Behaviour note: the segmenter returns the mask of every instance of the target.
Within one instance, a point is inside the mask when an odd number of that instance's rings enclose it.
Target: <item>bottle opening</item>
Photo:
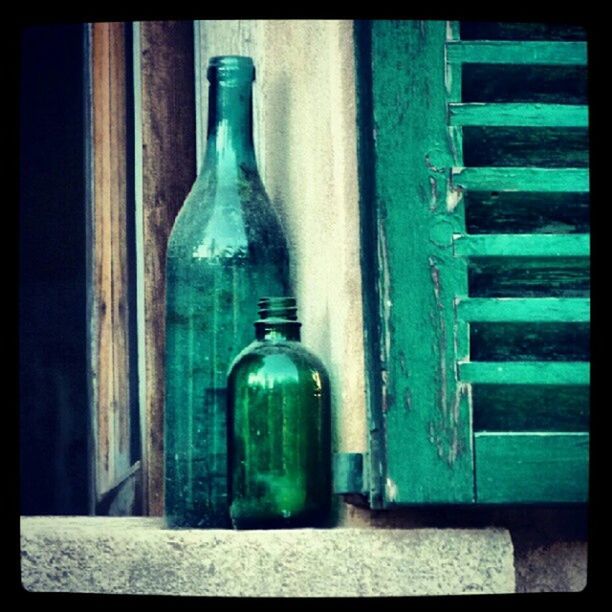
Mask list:
[[[293,297],[264,297],[259,300],[258,305],[258,312],[261,320],[272,319],[270,318],[283,319],[291,321],[297,321],[297,312],[296,299]]]
[[[217,56],[210,58],[207,75],[209,81],[218,80],[223,81],[228,80],[255,81],[255,69],[252,58],[247,56],[229,55],[224,56]]]

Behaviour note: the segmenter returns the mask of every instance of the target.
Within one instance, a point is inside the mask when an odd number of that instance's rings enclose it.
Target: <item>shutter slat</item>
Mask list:
[[[454,234],[455,255],[469,257],[535,257],[546,258],[563,257],[567,258],[588,257],[590,252],[590,234],[480,234],[476,235]]]
[[[588,107],[584,105],[556,104],[522,103],[450,103],[449,108],[450,125],[467,126],[503,126],[526,127],[559,127],[584,128],[588,126]]]
[[[579,323],[590,322],[590,300],[585,298],[467,298],[458,301],[458,315],[461,319],[472,322],[546,322]]]
[[[523,384],[546,385],[588,385],[590,380],[590,362],[535,362],[517,362],[469,362],[459,363],[459,375],[462,382],[474,384]]]
[[[585,42],[556,42],[534,41],[473,41],[469,42],[447,42],[447,58],[452,63],[515,64],[534,65],[571,65],[582,66],[587,64],[587,47]]]
[[[477,502],[483,503],[560,502],[583,502],[587,500],[588,486],[589,435],[585,433],[536,432],[532,433],[496,433],[482,432],[475,434],[475,445]]]
[[[561,169],[551,168],[521,167],[472,167],[468,168],[452,168],[452,179],[455,187],[476,191],[517,191],[551,193],[575,192],[582,193],[589,191],[589,170],[580,168],[565,168]]]

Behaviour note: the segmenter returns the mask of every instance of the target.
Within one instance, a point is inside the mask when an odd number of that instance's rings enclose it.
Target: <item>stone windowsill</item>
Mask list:
[[[513,548],[509,532],[499,528],[475,529],[396,529],[349,528],[254,531],[212,530],[165,530],[162,519],[137,517],[21,517],[21,574],[23,587],[29,591],[210,596],[348,596],[438,595],[488,593],[510,593],[515,591]]]

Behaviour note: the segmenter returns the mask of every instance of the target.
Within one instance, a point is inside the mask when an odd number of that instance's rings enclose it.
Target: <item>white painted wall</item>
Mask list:
[[[200,105],[198,123],[200,145],[204,143],[207,112],[207,90],[206,69],[210,56],[226,54],[250,55],[256,65],[256,81],[254,85],[254,122],[255,144],[261,176],[273,204],[281,216],[290,248],[292,278],[297,299],[304,344],[318,355],[328,368],[332,383],[336,450],[364,452],[366,445],[363,332],[359,246],[359,225],[356,139],[355,75],[352,21],[331,20],[226,20],[196,22],[197,78]]]

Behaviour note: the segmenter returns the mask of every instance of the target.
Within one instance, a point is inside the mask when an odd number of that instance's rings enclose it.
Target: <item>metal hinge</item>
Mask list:
[[[367,453],[340,452],[334,454],[333,461],[333,493],[342,495],[347,502],[358,506],[368,505],[369,493],[370,494]]]

